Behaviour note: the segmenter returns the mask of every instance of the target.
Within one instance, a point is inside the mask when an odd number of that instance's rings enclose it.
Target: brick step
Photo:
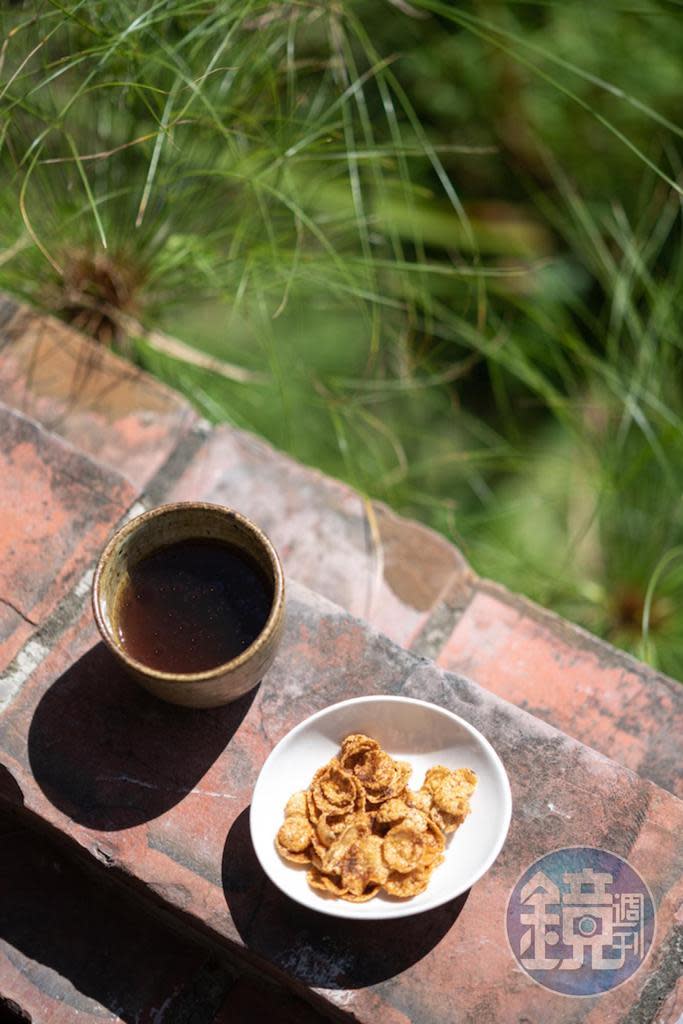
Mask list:
[[[0,759],[13,778],[14,796],[6,786],[2,796],[18,811],[57,831],[78,852],[140,897],[156,905],[340,1017],[361,1021],[505,1024],[523,1018],[564,1022],[670,1021],[663,1010],[676,1004],[683,925],[683,802],[462,677],[450,674],[392,643],[359,620],[293,582],[282,652],[258,689],[224,710],[189,712],[158,703],[126,678],[99,642],[88,611],[62,637],[16,693],[0,719]],[[342,698],[375,692],[398,693],[434,701],[464,716],[489,738],[506,763],[513,789],[514,813],[507,844],[491,870],[464,899],[406,922],[353,927],[304,910],[280,895],[261,873],[250,845],[247,812],[254,781],[271,745],[307,714]],[[505,942],[504,909],[512,885],[535,858],[555,848],[576,845],[600,846],[627,858],[649,884],[658,909],[657,935],[646,967],[613,992],[576,1002],[550,993],[521,973]]]
[[[552,613],[490,581],[478,580],[472,589],[469,602],[436,655],[439,666],[468,676],[488,689],[675,794],[683,798],[683,773],[681,769],[681,748],[683,733],[683,685]]]
[[[189,999],[195,987],[204,988],[210,972],[206,951],[186,939],[178,940],[164,926],[139,913],[139,908],[120,910],[120,896],[100,896],[100,889],[13,817],[0,815],[0,1013],[3,1017],[58,1024],[78,1020],[183,1021],[192,1007],[202,1004],[201,992]],[[0,505],[3,514],[0,535],[0,667],[11,666],[0,677],[0,709],[11,701],[16,689],[77,612],[87,605],[93,564],[112,529],[129,510],[138,492],[115,472],[100,465],[33,421],[0,403]],[[322,1019],[287,994],[269,987],[258,997],[275,1023],[290,1024],[297,1014]],[[215,1010],[221,1020],[227,1005],[243,1005],[245,992],[256,983],[233,973],[229,975],[230,995],[224,1000],[227,982],[217,991]],[[0,786],[17,791],[0,763]],[[101,956],[94,958],[97,930],[106,921],[106,933],[100,933]]]
[[[237,507],[264,528],[280,552],[287,574],[381,631],[395,642],[407,647],[446,594],[467,591],[473,577],[461,554],[440,535],[420,524],[395,515],[387,506],[367,499],[347,485],[299,463],[255,436],[226,426],[216,427],[176,481],[164,491],[165,501],[205,500]]]
[[[90,587],[87,575],[113,527],[134,501],[137,492],[117,474],[95,462],[24,416],[0,404],[0,507],[2,514],[0,533],[0,671],[17,656],[25,663],[34,656],[27,645],[42,624],[61,608],[66,615],[73,592]],[[12,685],[11,677],[0,683],[0,708]]]
[[[141,913],[139,903],[131,900],[119,889],[84,871],[49,839],[31,830],[14,814],[0,812],[0,899],[2,926],[0,937],[0,1022],[4,1009],[17,1021],[28,1020],[35,1024],[94,1024],[135,1021],[139,1024],[188,1024],[192,1022],[248,1024],[257,1019],[249,1009],[255,1007],[273,1024],[323,1024],[323,1018],[291,994],[237,972],[233,964],[223,962],[201,944],[164,926],[154,915]]]
[[[251,435],[222,426],[208,435],[182,398],[150,377],[58,322],[9,301],[0,302],[0,398],[23,409],[49,429],[64,436],[147,491],[146,503],[197,498],[234,505],[253,517],[269,532],[283,557],[287,573],[384,632],[390,638],[473,678],[477,682],[663,787],[683,796],[683,780],[679,768],[679,737],[683,732],[683,687],[591,635],[486,580],[477,579],[455,547],[434,532],[364,498],[348,486],[304,466]],[[32,630],[15,609],[16,642],[22,643]],[[13,609],[5,607],[0,614],[11,620]]]
[[[129,362],[116,356],[55,318],[43,315],[0,292],[0,400],[40,423],[110,469],[116,470],[140,491],[165,462],[198,420],[197,415],[181,396]]]
[[[200,499],[237,506],[262,525],[279,549],[288,574],[385,633],[394,641],[463,674],[561,730],[683,797],[683,774],[680,770],[680,738],[683,734],[683,686],[593,636],[502,587],[476,577],[455,547],[426,527],[396,515],[380,503],[368,501],[350,487],[302,465],[253,436],[227,427],[216,428],[176,481],[160,493],[167,500]]]

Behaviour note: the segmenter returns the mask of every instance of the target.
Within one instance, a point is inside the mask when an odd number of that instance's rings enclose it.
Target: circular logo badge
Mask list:
[[[520,965],[536,982],[557,993],[574,996],[592,996],[611,990],[631,977],[643,963],[652,943],[655,925],[655,907],[649,889],[638,873],[622,858],[605,850],[587,847],[573,847],[554,851],[538,859],[524,872],[511,893],[507,908],[507,935],[513,953]]]

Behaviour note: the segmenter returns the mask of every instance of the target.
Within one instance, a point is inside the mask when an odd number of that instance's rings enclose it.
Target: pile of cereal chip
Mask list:
[[[432,871],[442,862],[446,834],[455,831],[470,812],[469,800],[477,784],[476,772],[464,767],[455,771],[438,765],[428,770],[421,790],[414,792],[406,787],[412,769],[408,763],[393,760],[373,738],[355,733],[343,741],[340,754],[315,773],[308,790],[295,793],[286,804],[284,822],[276,837],[276,848],[282,857],[295,863],[311,863],[307,876],[310,886],[352,902],[363,902],[372,898],[383,888],[390,896],[406,898],[426,890]]]

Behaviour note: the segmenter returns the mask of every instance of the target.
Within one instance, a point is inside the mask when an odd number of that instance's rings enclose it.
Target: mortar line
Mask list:
[[[0,674],[0,714],[8,708],[20,691],[24,684],[50,654],[55,644],[70,626],[74,625],[84,608],[91,588],[98,556],[91,560],[88,566],[68,592],[55,610],[24,644],[7,667]],[[142,499],[137,498],[112,527],[112,533],[131,519],[145,511],[146,507]]]

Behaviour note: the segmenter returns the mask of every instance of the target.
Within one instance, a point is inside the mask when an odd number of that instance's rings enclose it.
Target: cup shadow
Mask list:
[[[249,807],[235,821],[228,834],[223,853],[222,878],[225,898],[236,927],[247,948],[261,955],[306,985],[321,989],[357,989],[378,983],[399,974],[428,954],[443,938],[457,919],[469,895],[469,891],[440,908],[404,919],[381,921],[355,921],[333,918],[303,907],[286,897],[265,875],[255,855],[249,828]]]
[[[190,709],[164,703],[134,684],[103,643],[97,643],[58,679],[41,699],[33,715],[28,736],[28,755],[34,777],[49,800],[75,821],[90,828],[107,831],[132,827],[159,816],[180,801],[199,781],[230,740],[244,718],[257,692],[257,687],[233,703],[217,709]]]
[[[2,764],[0,764],[0,805],[4,805],[13,810],[21,807],[24,803],[23,794],[12,773]]]

